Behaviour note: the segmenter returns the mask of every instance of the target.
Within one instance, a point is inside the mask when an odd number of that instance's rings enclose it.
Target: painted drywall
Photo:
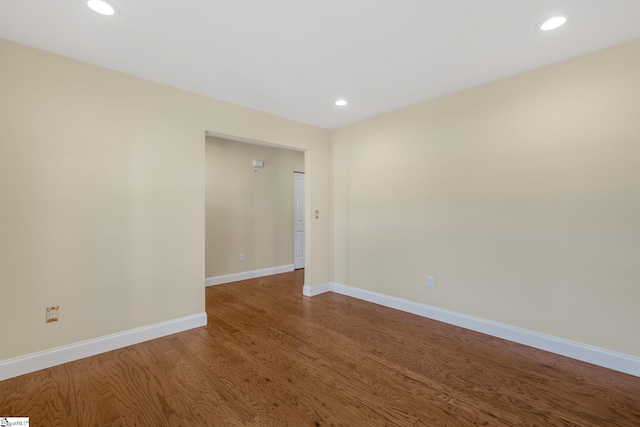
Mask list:
[[[293,171],[304,172],[304,152],[206,137],[205,192],[205,220],[206,240],[205,259],[206,277],[211,277],[293,264]],[[264,168],[252,168],[253,159],[264,161]],[[240,261],[239,254],[244,253],[245,259]]]
[[[330,204],[328,131],[122,74],[5,41],[0,41],[0,194],[0,299],[2,306],[0,361],[110,334],[203,312],[205,267],[205,131],[304,150],[308,206],[328,214]],[[323,283],[330,280],[329,215],[313,221],[307,216],[308,227],[306,280],[310,283]],[[45,306],[60,305],[60,322],[45,324]]]
[[[640,41],[634,42],[415,106],[331,131],[334,204],[333,253],[335,282],[398,297],[639,357],[640,293],[640,129]],[[435,289],[426,289],[427,275],[435,276]]]

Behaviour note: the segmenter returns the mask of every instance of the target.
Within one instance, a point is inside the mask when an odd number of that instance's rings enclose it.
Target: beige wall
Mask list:
[[[640,119],[640,41],[630,43],[331,131],[334,184],[334,281],[640,357],[640,340],[636,339],[640,322]],[[425,285],[427,274],[435,277],[435,289],[429,290]]]
[[[309,207],[329,213],[330,200],[328,131],[128,76],[1,40],[0,43],[0,192],[0,299],[2,306],[0,360],[7,359],[204,311],[205,234],[204,221],[205,191],[205,131],[308,150],[305,162]],[[306,279],[310,285],[330,281],[328,215],[308,222]],[[46,325],[44,318],[45,306],[60,305],[60,322]]]
[[[205,188],[206,192],[205,219],[206,238],[205,263],[206,276],[211,277],[266,268],[293,264],[293,171],[304,172],[304,152],[258,145],[207,137],[206,142]],[[253,159],[264,160],[264,169],[252,168]],[[239,253],[244,253],[245,261],[239,261]]]
[[[335,281],[638,356],[640,343],[634,339],[639,318],[640,213],[640,123],[636,117],[640,107],[640,42],[635,42],[331,131],[332,149],[327,131],[0,40],[0,195],[0,297],[4,321],[0,326],[2,360],[204,311],[205,233],[205,132],[305,150],[307,214],[306,275],[308,285]],[[47,325],[44,321],[45,306],[61,305],[61,322]],[[426,275],[435,275],[435,290],[424,289]],[[320,219],[309,218],[314,209],[320,210]]]

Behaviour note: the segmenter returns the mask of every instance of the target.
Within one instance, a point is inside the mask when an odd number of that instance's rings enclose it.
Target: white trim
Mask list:
[[[207,325],[207,314],[203,312],[196,314],[171,320],[105,336],[60,347],[11,359],[0,361],[0,381],[39,370],[66,363],[131,345]]]
[[[332,282],[327,282],[317,285],[305,285],[303,288],[303,295],[306,296],[312,297],[332,290]]]
[[[640,377],[640,358],[536,332],[431,306],[379,293],[335,283],[329,283],[330,291],[340,294],[443,322],[550,352],[611,369]]]
[[[285,265],[261,269],[243,272],[217,276],[209,277],[205,279],[205,286],[211,286],[234,282],[244,280],[267,276],[283,273],[294,271],[294,267],[293,263],[288,265]]]

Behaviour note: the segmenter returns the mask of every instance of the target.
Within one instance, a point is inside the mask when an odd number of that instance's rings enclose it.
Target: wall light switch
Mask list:
[[[319,219],[319,210],[315,210],[315,219]]]

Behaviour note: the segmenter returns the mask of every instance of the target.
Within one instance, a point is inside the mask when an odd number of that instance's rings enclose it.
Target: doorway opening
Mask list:
[[[205,282],[208,286],[282,273],[304,267],[304,235],[295,235],[294,218],[296,212],[302,212],[304,225],[304,181],[302,181],[302,198],[296,201],[294,189],[296,184],[291,176],[293,172],[303,172],[305,167],[305,151],[265,144],[242,141],[206,134],[205,146]],[[296,245],[297,239],[302,239],[301,257],[296,262]]]

